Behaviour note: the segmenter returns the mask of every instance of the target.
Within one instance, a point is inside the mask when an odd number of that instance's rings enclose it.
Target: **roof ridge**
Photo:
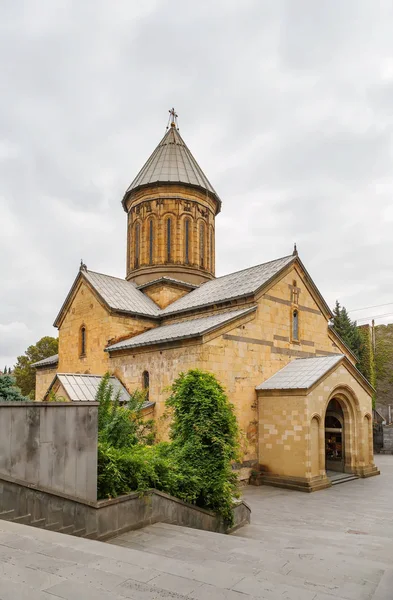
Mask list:
[[[224,278],[228,276],[233,275],[247,271],[258,267],[263,266],[286,259],[286,258],[290,258],[294,260],[296,259],[296,256],[290,255],[285,256],[275,259],[262,263],[257,264],[250,267],[229,273],[220,276],[215,278],[215,280]],[[214,280],[210,280],[208,281],[203,283],[202,285],[204,285],[209,282]]]
[[[133,287],[137,288],[136,284],[135,283],[124,278],[122,278],[104,273],[93,271],[89,269],[86,270],[81,272],[96,274],[96,275],[100,275],[106,277],[131,284]]]

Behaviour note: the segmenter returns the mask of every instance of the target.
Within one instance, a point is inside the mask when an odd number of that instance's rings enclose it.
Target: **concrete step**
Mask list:
[[[97,540],[98,538],[98,533],[99,532],[96,531],[92,532],[83,536],[86,539]]]
[[[45,528],[46,519],[44,518],[40,519],[38,519],[30,522],[29,525],[33,527],[41,528]]]
[[[27,514],[25,515],[19,516],[12,519],[13,521],[13,522],[22,524],[29,525],[31,520],[31,514]]]
[[[72,533],[73,536],[80,537],[84,537],[86,533],[86,529],[84,528],[80,528],[82,529],[76,530]]]
[[[356,475],[348,475],[348,476],[335,479],[331,479],[331,482],[333,486],[340,484],[345,483],[349,481],[353,481],[359,479]]]
[[[58,531],[59,533],[68,534],[72,535],[74,531],[74,525],[71,524],[71,525],[61,527]]]
[[[9,521],[13,520],[13,519],[15,515],[15,511],[14,510],[10,510],[8,511],[4,511],[0,513],[0,519]]]
[[[62,525],[60,522],[55,522],[53,523],[52,523],[45,525],[44,529],[58,532]]]

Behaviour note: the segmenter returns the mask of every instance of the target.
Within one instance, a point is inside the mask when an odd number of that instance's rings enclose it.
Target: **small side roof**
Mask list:
[[[79,272],[53,325],[57,327],[64,310],[72,296],[81,277],[87,281],[107,306],[112,310],[132,314],[155,318],[159,315],[159,308],[150,298],[137,288],[136,284],[127,280],[87,270],[88,269],[82,267]]]
[[[64,389],[70,401],[77,402],[95,401],[97,391],[103,377],[99,375],[81,374],[63,373],[56,375],[49,388],[46,394],[47,395],[53,387],[56,381],[59,381]],[[129,401],[130,395],[122,384],[115,376],[110,376],[109,381],[113,389],[114,395],[120,393],[119,398],[119,402],[124,403]],[[145,401],[142,406],[142,409],[154,406],[155,402]]]
[[[173,278],[164,276],[159,278],[137,285],[138,290],[142,290],[157,284],[169,284],[175,286],[183,287],[191,290],[195,289],[200,286],[196,285],[198,284],[193,284],[189,282],[183,281]]]
[[[57,354],[51,356],[36,362],[31,365],[31,366],[36,368],[48,366],[55,366],[59,363],[58,362],[59,355]]]
[[[231,322],[256,310],[256,306],[250,308],[237,310],[180,322],[153,328],[141,334],[114,344],[106,348],[108,352],[164,343],[197,337],[212,331],[223,325]]]
[[[160,312],[163,316],[183,312],[194,309],[231,300],[253,294],[274,277],[284,268],[296,260],[296,256],[291,255],[281,258],[214,279],[202,284],[198,288],[174,302]]]
[[[272,390],[285,389],[289,390],[298,389],[309,389],[344,358],[343,354],[330,356],[313,358],[299,359],[295,359],[263,383],[256,387],[257,390]]]

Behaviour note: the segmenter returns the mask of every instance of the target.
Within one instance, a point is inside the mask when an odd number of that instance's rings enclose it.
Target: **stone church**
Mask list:
[[[59,332],[59,354],[37,363],[36,399],[45,400],[50,389],[72,401],[93,400],[99,377],[109,370],[122,393],[144,387],[149,395],[143,411],[156,420],[159,437],[165,437],[167,425],[162,418],[169,386],[180,372],[195,368],[213,372],[225,388],[234,406],[242,433],[243,461],[239,467],[242,478],[248,477],[252,468],[261,468],[265,483],[309,491],[327,488],[337,475],[365,477],[379,473],[373,463],[372,410],[372,387],[356,368],[356,358],[329,325],[332,313],[295,250],[287,256],[215,278],[215,220],[222,208],[221,200],[180,135],[175,113],[172,109],[167,132],[124,194],[122,205],[127,217],[127,251],[125,280],[93,271],[82,264],[54,323]]]

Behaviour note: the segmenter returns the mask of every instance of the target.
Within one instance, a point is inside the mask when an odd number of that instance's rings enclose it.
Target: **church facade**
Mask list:
[[[170,125],[164,137],[126,191],[121,204],[127,215],[127,244],[126,279],[121,279],[92,271],[82,264],[55,321],[59,334],[59,355],[37,363],[36,399],[44,401],[49,389],[68,394],[61,386],[61,380],[73,381],[79,392],[69,400],[89,399],[86,380],[90,376],[101,376],[108,371],[130,392],[139,387],[148,391],[145,412],[156,420],[158,436],[165,439],[168,423],[163,417],[168,387],[180,373],[194,367],[213,372],[225,388],[235,408],[242,435],[243,462],[239,465],[241,478],[248,478],[252,469],[261,469],[265,483],[309,491],[327,488],[336,472],[365,477],[379,473],[373,462],[372,424],[372,388],[356,368],[356,358],[329,325],[332,313],[299,257],[296,248],[290,255],[217,278],[215,274],[215,235],[216,217],[221,209],[221,200],[181,137],[173,110]]]

